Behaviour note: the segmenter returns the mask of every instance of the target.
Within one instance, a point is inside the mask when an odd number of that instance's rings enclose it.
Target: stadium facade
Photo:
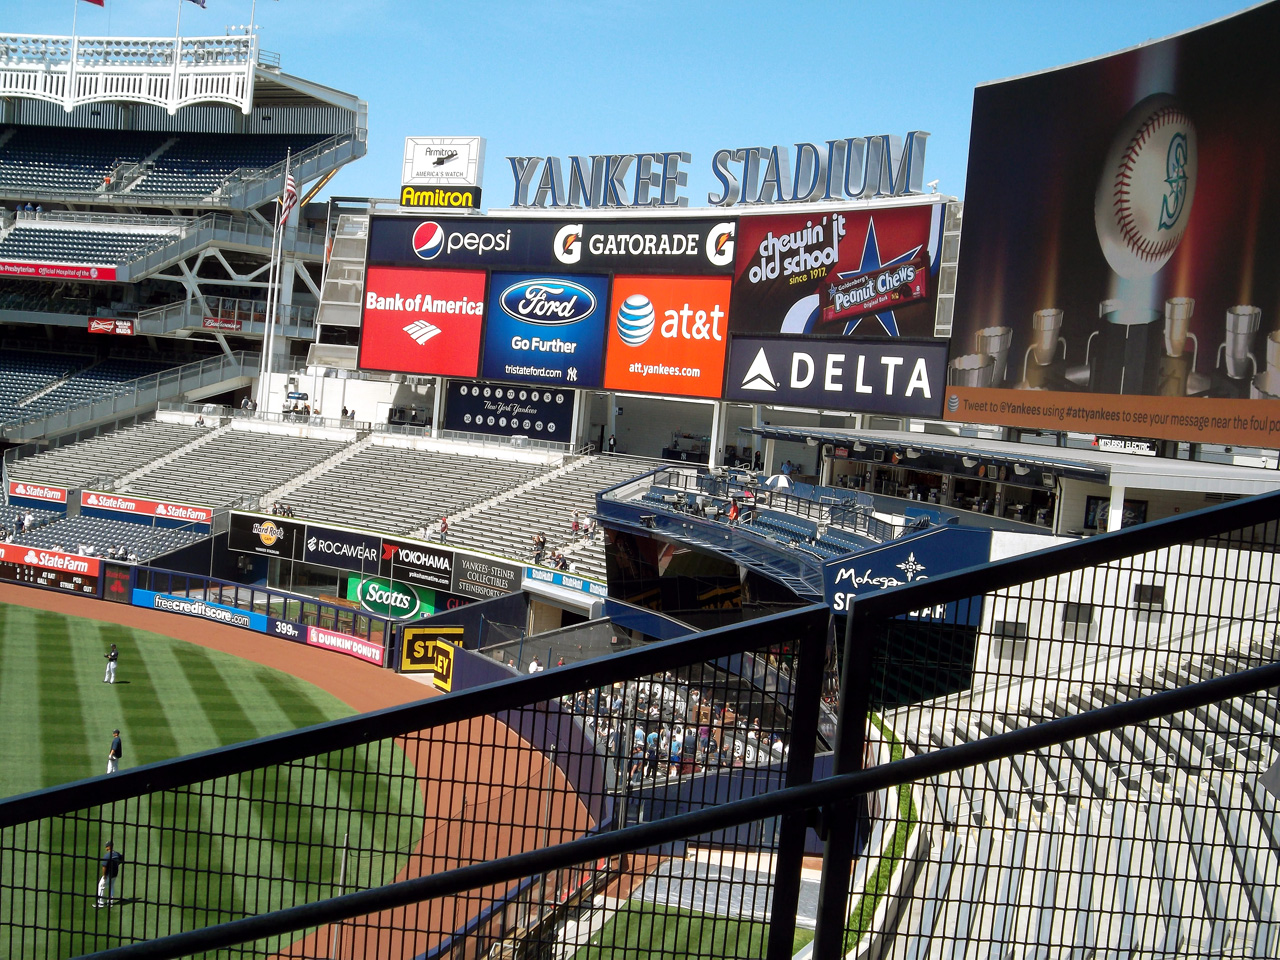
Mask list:
[[[456,924],[390,913],[367,919],[347,950],[437,956],[567,954],[617,922],[652,923],[650,906],[701,913],[720,892],[747,939],[724,955],[787,956],[800,916],[816,930],[815,956],[1117,955],[1274,956],[1269,888],[1277,875],[1274,695],[1247,671],[1275,661],[1275,498],[1225,503],[1276,489],[1280,336],[1263,328],[1275,239],[1265,222],[1237,237],[1212,225],[1275,204],[1270,188],[1229,186],[1216,155],[1247,161],[1238,136],[1280,92],[1262,67],[1224,78],[1211,65],[1277,27],[1275,4],[1112,57],[978,89],[967,204],[923,191],[924,134],[847,138],[811,146],[718,151],[719,196],[692,210],[680,203],[682,153],[511,159],[513,208],[477,213],[485,153],[479,138],[411,138],[397,200],[307,202],[367,144],[367,107],[358,98],[285,73],[252,34],[176,39],[0,37],[0,314],[5,350],[0,429],[6,442],[0,580],[226,625],[430,679],[464,706],[411,710],[336,731],[333,750],[386,739],[359,776],[385,792],[407,737],[425,752],[456,741],[458,720],[490,723],[480,742],[538,770],[516,785],[528,823],[504,805],[511,783],[486,782],[480,837],[523,836],[503,853],[553,848],[536,872],[488,877]],[[9,882],[9,941],[55,954],[187,930],[178,910],[122,937],[35,920]],[[897,762],[956,750],[955,765],[754,817],[771,794]],[[237,810],[237,786],[177,763],[160,786],[124,780],[109,802],[213,787],[219,809]],[[225,778],[325,760],[302,734],[269,753],[227,752]],[[432,856],[365,879],[387,909],[426,898],[394,890],[447,867]],[[1046,185],[1012,158],[1025,141],[1074,160]],[[307,877],[295,895],[264,888],[249,914],[342,894]],[[333,842],[281,822],[237,827],[311,848]],[[1084,720],[1110,704],[1086,741],[1039,731],[1056,718]],[[1030,730],[1026,747],[980,756],[963,745]],[[152,895],[168,898],[181,871],[155,850]],[[0,804],[5,831],[45,818],[21,803]],[[823,854],[821,889],[804,894],[802,854]],[[430,781],[439,820],[467,822],[468,797],[456,811]],[[1145,704],[1159,690],[1189,696],[1189,714]],[[95,817],[72,791],[56,797],[57,816]],[[40,844],[8,836],[6,846],[50,869]],[[468,691],[503,680],[492,717]],[[209,923],[233,920],[239,892],[210,908]],[[335,905],[332,952],[348,917],[375,915]],[[305,928],[301,915],[238,940]],[[590,863],[556,845],[601,842]],[[397,829],[430,831],[407,802]],[[728,805],[715,824],[680,817]],[[564,664],[564,679],[515,677]],[[495,856],[472,836],[471,865]]]

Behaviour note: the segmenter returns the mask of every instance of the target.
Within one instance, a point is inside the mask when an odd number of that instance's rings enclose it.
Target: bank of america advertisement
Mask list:
[[[1280,446],[1280,207],[1280,184],[1272,170],[1280,149],[1280,74],[1273,67],[1274,38],[1280,35],[1280,5],[1270,4],[1169,39],[1098,60],[976,89],[946,407],[947,420],[1266,447]]]

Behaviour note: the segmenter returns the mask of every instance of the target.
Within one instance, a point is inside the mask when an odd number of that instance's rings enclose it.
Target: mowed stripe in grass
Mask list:
[[[343,836],[362,842],[380,868],[367,881],[371,886],[391,879],[405,862],[403,854],[423,835],[422,805],[414,774],[400,748],[383,743],[351,752],[119,803],[17,830],[29,839],[16,845],[31,853],[0,860],[0,938],[26,957],[65,956],[288,905],[333,892]],[[0,748],[5,751],[0,777],[4,795],[104,772],[112,727],[121,727],[125,745],[124,768],[311,724],[351,713],[340,701],[290,675],[177,640],[129,628],[0,604]],[[119,893],[127,903],[105,911],[92,908],[98,858],[105,838],[112,837],[127,857]],[[114,641],[121,651],[116,685],[102,684],[106,649]]]

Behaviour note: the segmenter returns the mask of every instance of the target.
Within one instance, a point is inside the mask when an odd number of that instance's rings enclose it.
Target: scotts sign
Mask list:
[[[376,578],[358,581],[353,599],[357,600],[363,609],[375,614],[393,619],[402,620],[410,619],[418,615],[421,603],[418,593],[411,587],[398,584],[386,579]]]
[[[922,193],[927,132],[911,131],[903,138],[892,135],[844,138],[817,143],[801,142],[794,145],[757,146],[715,150],[712,156],[711,171],[719,190],[708,195],[708,204],[722,206],[746,203],[798,202],[883,197]],[[688,152],[668,151],[636,154],[555,157],[507,157],[514,180],[513,208],[546,207],[630,208],[688,206],[688,199],[677,192],[687,184],[688,173],[680,168],[693,160]]]

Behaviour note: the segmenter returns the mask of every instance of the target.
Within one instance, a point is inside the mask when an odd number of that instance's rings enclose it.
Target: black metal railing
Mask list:
[[[1277,548],[1280,543],[1280,495],[1266,496],[856,597],[844,622],[839,716],[832,753],[816,750],[823,674],[834,642],[826,609],[818,606],[502,682],[483,682],[504,666],[450,646],[437,663],[461,693],[0,802],[0,953],[33,956],[179,957],[219,950],[250,956],[648,957],[652,955],[788,958],[811,942],[814,957],[999,956],[1277,956],[1274,892],[1280,879],[1280,805],[1268,775],[1280,747]],[[128,842],[118,907],[87,910],[103,831]],[[794,661],[787,675],[758,668],[783,644]],[[821,882],[805,878],[804,852],[821,853]]]

